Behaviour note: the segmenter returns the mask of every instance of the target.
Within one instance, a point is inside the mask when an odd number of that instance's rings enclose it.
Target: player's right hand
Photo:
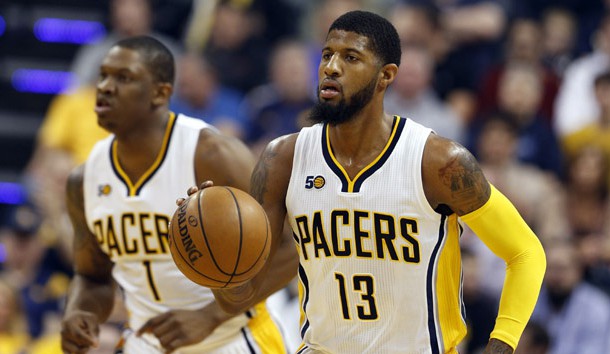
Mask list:
[[[199,186],[200,187],[194,186],[190,187],[187,191],[187,196],[190,196],[198,192],[199,190],[213,186],[213,182],[209,180],[204,182]],[[176,202],[177,206],[181,206],[182,204],[186,199],[181,197],[176,200]]]
[[[91,312],[81,311],[75,311],[65,316],[62,322],[61,339],[61,347],[64,354],[85,354],[90,348],[99,346],[99,325],[97,316]]]

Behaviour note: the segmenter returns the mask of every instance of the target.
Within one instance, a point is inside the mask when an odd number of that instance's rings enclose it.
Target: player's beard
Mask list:
[[[352,96],[349,102],[347,102],[344,96],[337,104],[320,99],[318,94],[318,101],[310,111],[309,115],[309,119],[315,123],[328,123],[332,125],[335,125],[347,122],[354,118],[356,114],[362,110],[371,100],[374,94],[377,84],[376,80],[371,80],[371,82],[366,86]]]

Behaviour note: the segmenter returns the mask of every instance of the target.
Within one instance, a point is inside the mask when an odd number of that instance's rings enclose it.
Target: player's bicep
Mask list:
[[[74,229],[73,247],[74,269],[76,273],[96,281],[111,281],[111,276],[112,262],[107,255],[102,252],[97,242],[95,235],[91,232],[87,226],[84,209],[83,186],[83,166],[79,166],[70,174],[67,184],[67,204],[68,212]]]
[[[489,199],[491,191],[490,186],[474,156],[465,148],[457,143],[432,134],[428,140],[424,153],[424,159],[422,163],[422,172],[426,195],[431,205],[435,208],[445,205],[458,215],[463,215],[471,212],[481,207]]]
[[[224,136],[205,129],[201,132],[196,154],[195,168],[197,183],[198,185],[205,181],[210,180],[216,185],[222,185],[234,187],[246,191],[250,190],[250,176],[254,166],[255,161],[251,152],[245,144],[236,138]]]

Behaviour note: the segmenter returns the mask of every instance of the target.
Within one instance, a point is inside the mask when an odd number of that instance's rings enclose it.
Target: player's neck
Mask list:
[[[127,148],[131,153],[148,149],[150,145],[154,145],[161,144],[169,121],[170,113],[167,109],[163,110],[159,109],[151,112],[149,116],[133,123],[131,128],[120,133],[114,133],[119,146]]]
[[[348,122],[333,126],[329,126],[329,131],[331,146],[335,157],[338,161],[346,170],[351,177],[354,177],[361,169],[365,167],[376,158],[386,145],[391,133],[393,122],[393,117],[382,112],[375,115],[371,112],[363,111],[356,117]]]
[[[156,112],[150,117],[150,121],[133,130],[127,134],[117,135],[116,140],[116,146],[118,158],[122,169],[126,172],[132,181],[138,179],[154,162],[161,150],[169,123],[169,111],[164,112]]]

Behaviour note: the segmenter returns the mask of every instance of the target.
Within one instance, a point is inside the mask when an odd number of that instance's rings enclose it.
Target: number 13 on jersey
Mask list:
[[[368,274],[354,274],[351,279],[346,279],[345,275],[341,273],[335,272],[335,278],[338,283],[338,291],[341,303],[342,317],[347,320],[352,319],[352,312],[355,308],[358,319],[367,321],[378,320],[378,315],[376,303],[374,278]],[[350,299],[355,302],[350,304]]]

